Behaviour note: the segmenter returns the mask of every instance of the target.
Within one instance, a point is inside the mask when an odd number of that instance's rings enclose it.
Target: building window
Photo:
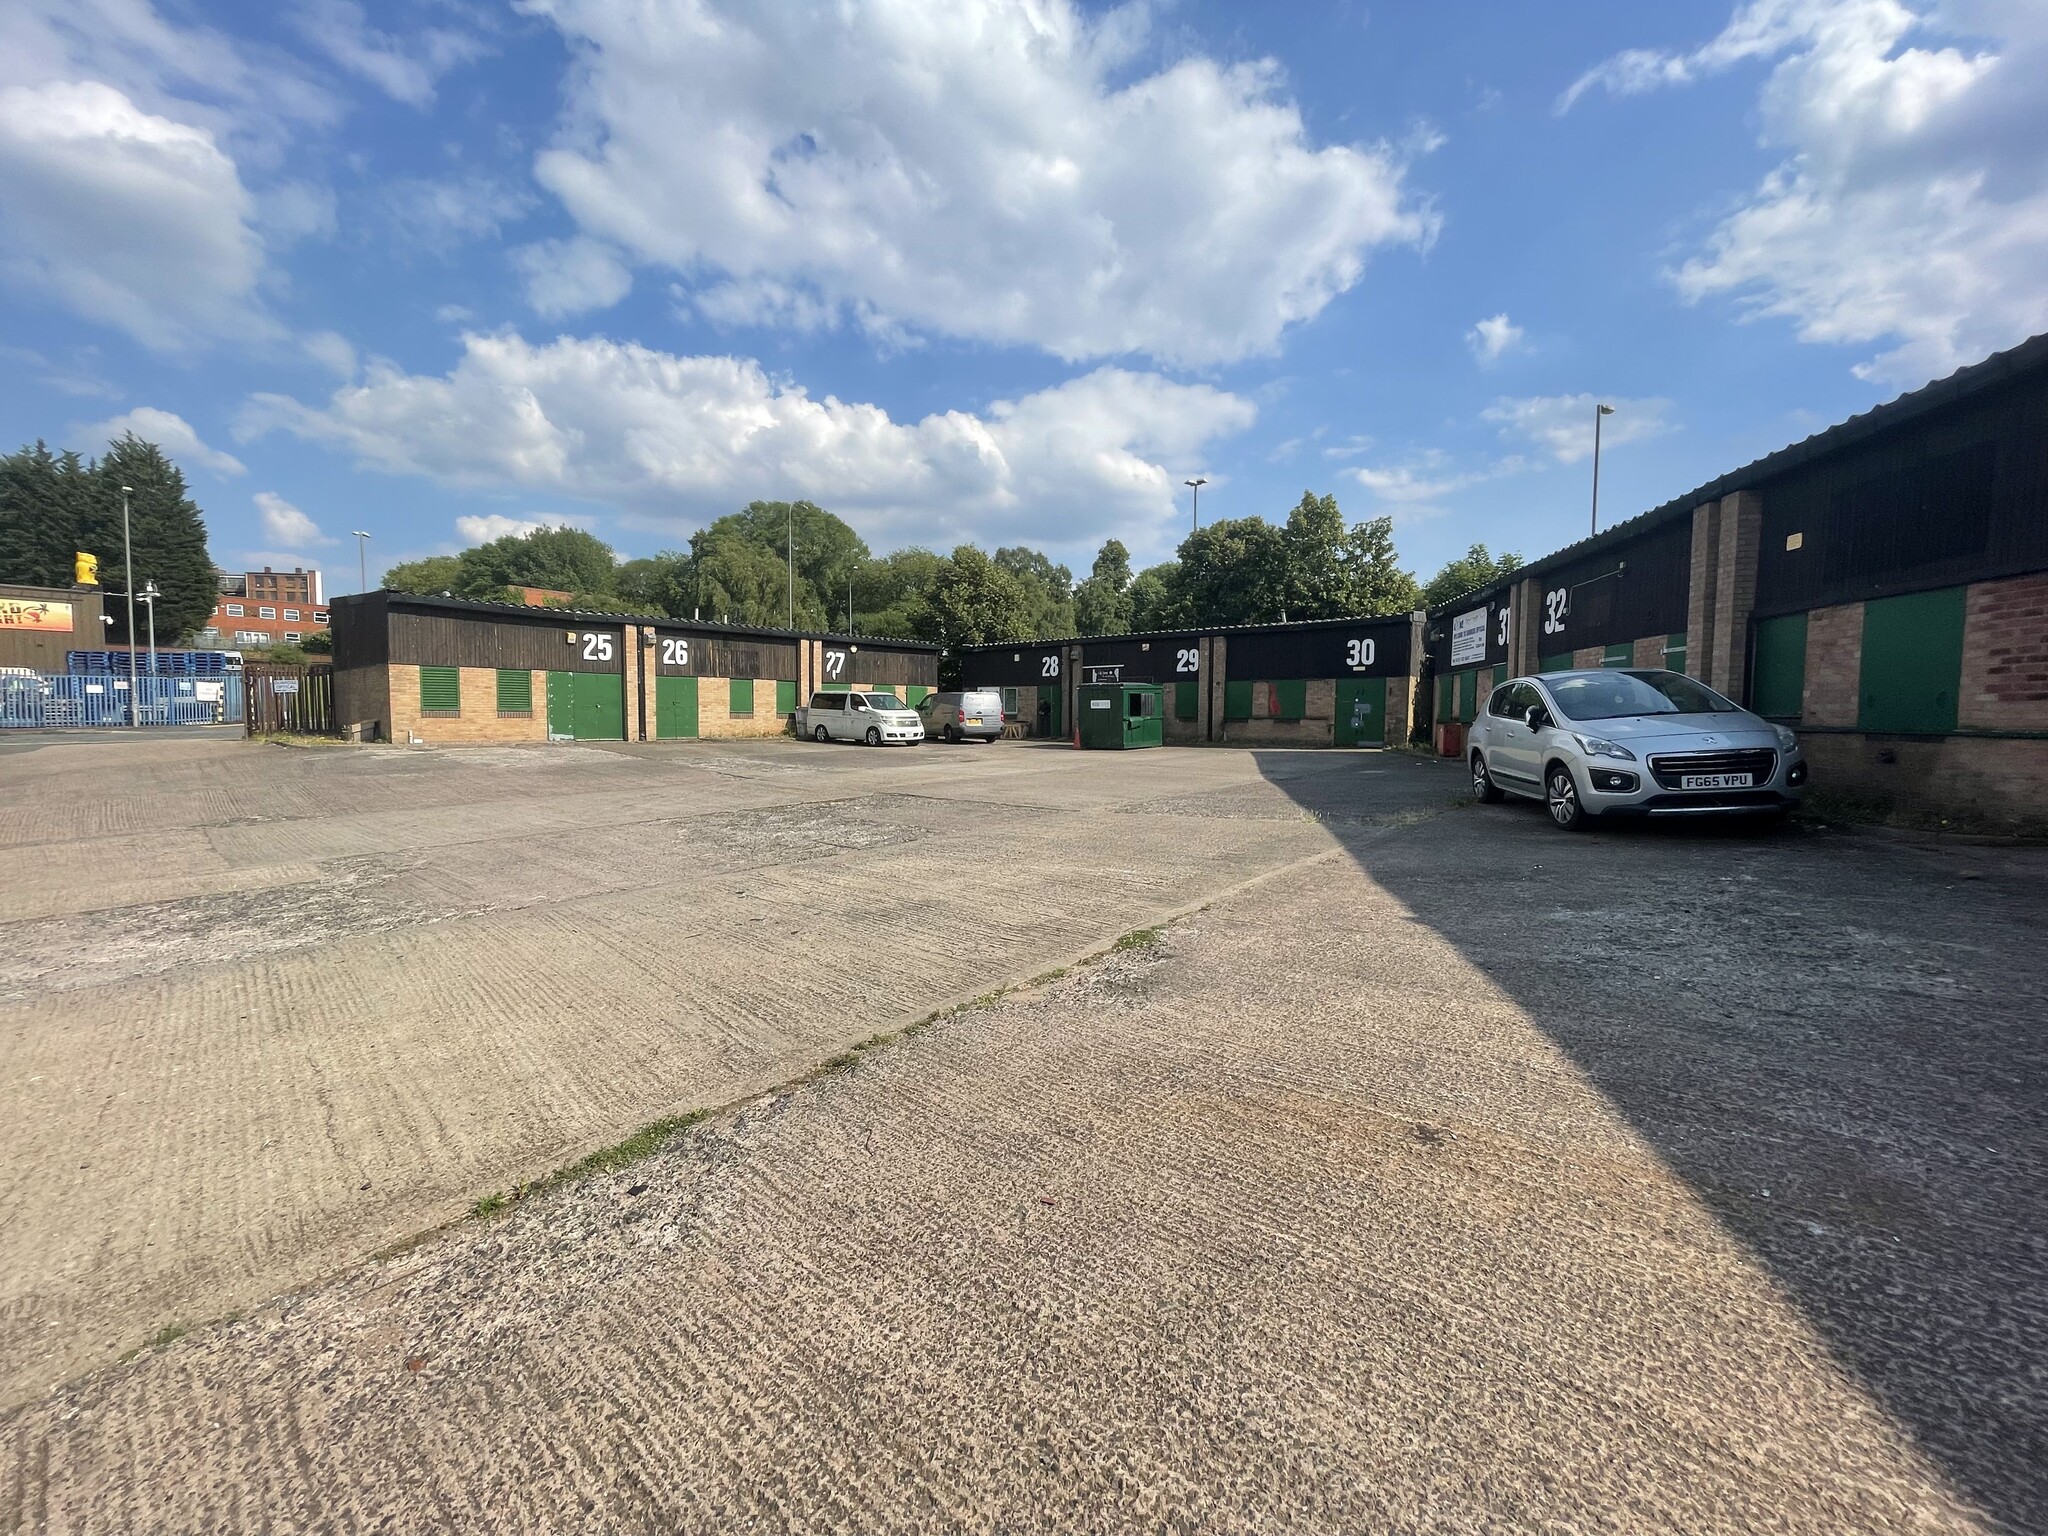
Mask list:
[[[245,608],[243,604],[225,604],[225,614],[229,617],[245,617]]]
[[[262,631],[236,630],[235,638],[237,645],[246,645],[259,646],[268,643],[269,636]]]
[[[257,615],[260,619],[276,620],[277,612],[274,606],[260,606]]]
[[[327,610],[315,610],[313,614],[313,620],[315,624],[324,626],[329,623],[329,614]]]
[[[532,671],[500,669],[496,673],[496,697],[497,713],[502,717],[531,717],[533,712]]]
[[[294,643],[299,641],[303,638],[302,632],[293,630],[288,630],[284,632],[284,638],[287,643]]]
[[[288,622],[296,622],[300,620],[301,614],[298,608],[286,607],[283,612],[282,618]]]
[[[447,666],[421,666],[419,670],[421,714],[432,716],[456,716],[461,713],[459,668]]]

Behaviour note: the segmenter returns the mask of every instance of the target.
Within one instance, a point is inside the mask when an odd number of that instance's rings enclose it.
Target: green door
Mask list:
[[[1907,733],[1947,733],[1957,727],[1967,589],[1951,588],[1869,601],[1864,605],[1858,726],[1863,731]]]
[[[547,675],[547,710],[548,732],[551,739],[568,739],[574,737],[573,687],[576,674],[551,670]]]
[[[1335,689],[1335,744],[1339,746],[1383,745],[1385,740],[1385,712],[1386,678],[1338,678]]]
[[[573,678],[573,734],[576,740],[623,740],[623,679],[617,674],[578,673],[568,675]]]
[[[696,677],[658,676],[656,680],[656,739],[693,739],[699,735],[698,693],[699,681]]]
[[[1041,702],[1048,703],[1050,708],[1050,735],[1055,739],[1063,735],[1063,708],[1062,689],[1059,684],[1041,684],[1039,690]]]

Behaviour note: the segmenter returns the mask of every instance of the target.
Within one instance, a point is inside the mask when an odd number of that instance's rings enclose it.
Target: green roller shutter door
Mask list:
[[[778,716],[786,718],[794,712],[797,707],[797,684],[793,681],[777,681],[776,686],[776,705]]]
[[[1470,724],[1476,715],[1478,692],[1478,672],[1473,669],[1458,674],[1458,708],[1457,717],[1460,722]]]
[[[698,693],[699,680],[695,677],[661,676],[656,678],[656,739],[693,739],[699,735]]]
[[[1338,678],[1335,687],[1335,704],[1334,741],[1337,746],[1379,745],[1385,741],[1385,712],[1386,678]]]
[[[1864,607],[1858,727],[1866,731],[1909,733],[1942,733],[1955,730],[1960,680],[1966,588],[1954,588],[1870,601]]]
[[[1225,681],[1225,720],[1250,720],[1252,712],[1253,684],[1249,681]]]
[[[1749,707],[1765,717],[1796,722],[1802,714],[1805,654],[1807,641],[1807,615],[1802,613],[1760,621],[1755,627]]]
[[[426,713],[458,714],[460,710],[460,675],[458,667],[423,666],[419,668],[420,690],[420,709]]]
[[[573,678],[573,736],[579,740],[622,740],[624,736],[623,679],[617,674],[577,673],[568,675]]]
[[[1181,721],[1194,721],[1199,719],[1199,682],[1182,680],[1174,684],[1174,717]]]

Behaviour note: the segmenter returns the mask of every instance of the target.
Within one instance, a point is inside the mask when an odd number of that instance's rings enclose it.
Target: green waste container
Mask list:
[[[1161,685],[1132,683],[1084,684],[1079,690],[1078,711],[1079,743],[1082,748],[1123,749],[1163,746],[1164,689]]]

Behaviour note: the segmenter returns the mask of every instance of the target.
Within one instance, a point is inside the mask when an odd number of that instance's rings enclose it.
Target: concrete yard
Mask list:
[[[0,842],[16,875],[1,895],[0,1351],[7,1402],[0,1530],[2037,1531],[2048,1527],[2047,855],[1798,830],[1555,833],[1536,806],[1460,807],[1457,767],[1394,754],[1182,750],[1106,755],[1020,745],[884,752],[783,743],[412,752],[164,739],[0,744]],[[733,1104],[641,1160],[430,1233],[472,1204],[672,1112]],[[853,1068],[797,1082],[849,1046],[1166,921],[1159,935],[861,1054]],[[193,1331],[113,1362],[170,1323]]]

